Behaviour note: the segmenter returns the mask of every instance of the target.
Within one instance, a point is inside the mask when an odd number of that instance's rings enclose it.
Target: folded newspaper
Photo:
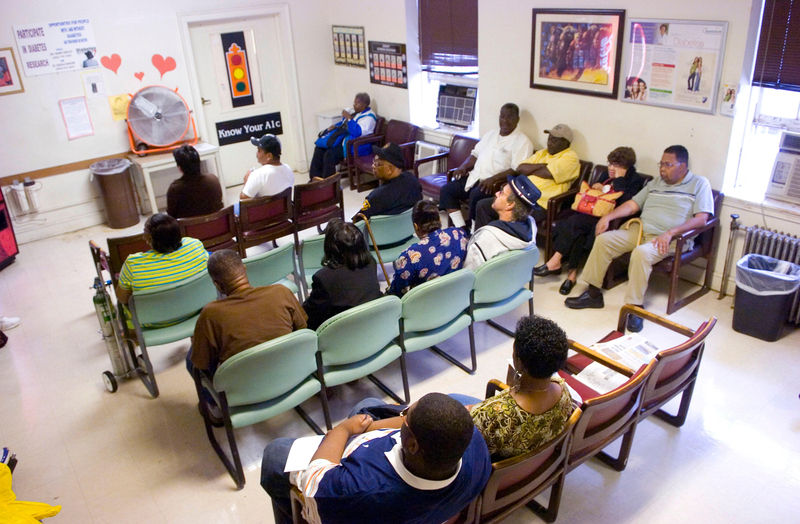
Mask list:
[[[642,365],[650,362],[659,350],[656,346],[638,334],[630,334],[608,342],[594,344],[589,348],[599,353],[634,371],[638,370]],[[607,393],[625,383],[630,378],[596,362],[592,362],[574,377],[579,381],[601,394]]]

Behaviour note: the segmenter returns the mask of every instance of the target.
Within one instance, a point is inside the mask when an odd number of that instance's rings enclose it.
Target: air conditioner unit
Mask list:
[[[766,196],[795,203],[800,203],[800,134],[783,132],[780,143],[779,152],[776,156],[769,184],[766,192]]]
[[[467,129],[472,123],[475,116],[477,93],[477,88],[473,87],[453,85],[451,84],[441,84],[439,90],[437,116],[436,121],[440,124],[453,126],[462,129]]]
[[[415,155],[414,159],[417,160],[438,154],[444,152],[449,151],[448,147],[428,142],[417,141],[415,148]],[[446,171],[447,158],[443,158],[436,161],[429,162],[419,166],[419,177],[429,176],[435,173],[441,173]]]

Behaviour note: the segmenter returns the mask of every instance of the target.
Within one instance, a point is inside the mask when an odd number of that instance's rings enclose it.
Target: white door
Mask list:
[[[291,83],[286,81],[294,69],[285,63],[283,48],[284,44],[278,15],[261,16],[190,23],[189,34],[197,80],[197,85],[201,99],[197,105],[202,107],[205,124],[203,136],[212,144],[219,145],[216,123],[279,112],[281,116],[282,134],[277,135],[282,143],[282,162],[296,169],[305,163],[305,152],[296,150],[297,138],[302,135],[296,105],[288,94]],[[230,89],[227,74],[227,64],[220,34],[244,31],[246,49],[251,77],[254,104],[236,108],[232,106]],[[258,166],[255,147],[246,141],[220,146],[220,152],[225,188],[242,184],[244,175],[249,168]],[[275,131],[267,129],[262,134]]]

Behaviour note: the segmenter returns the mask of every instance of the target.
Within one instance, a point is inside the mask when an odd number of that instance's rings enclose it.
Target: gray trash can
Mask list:
[[[789,316],[797,290],[800,286],[800,266],[762,255],[748,254],[738,261],[736,271],[736,293],[734,303],[733,330],[767,341],[776,341],[781,337]]]
[[[136,225],[139,221],[139,214],[136,202],[136,194],[131,180],[130,171],[131,162],[126,159],[110,159],[96,162],[90,166],[90,170],[97,180],[106,211],[108,226],[114,229],[121,229]]]

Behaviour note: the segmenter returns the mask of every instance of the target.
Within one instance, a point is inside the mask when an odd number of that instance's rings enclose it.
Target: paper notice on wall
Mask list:
[[[14,33],[23,69],[27,77],[60,72],[100,67],[96,46],[90,21],[85,18],[75,18],[70,20],[13,26]]]
[[[77,97],[58,101],[66,128],[68,137],[70,140],[81,137],[93,135],[94,132],[85,97]]]
[[[724,84],[721,95],[720,114],[731,117],[735,116],[735,106],[738,90],[738,84]]]
[[[112,117],[114,121],[119,121],[126,120],[127,116],[127,111],[129,100],[129,95],[125,94],[113,95],[108,97],[109,102],[112,113]]]
[[[81,77],[85,93],[87,99],[106,98],[106,93],[102,71],[98,69],[85,72],[81,74]]]

